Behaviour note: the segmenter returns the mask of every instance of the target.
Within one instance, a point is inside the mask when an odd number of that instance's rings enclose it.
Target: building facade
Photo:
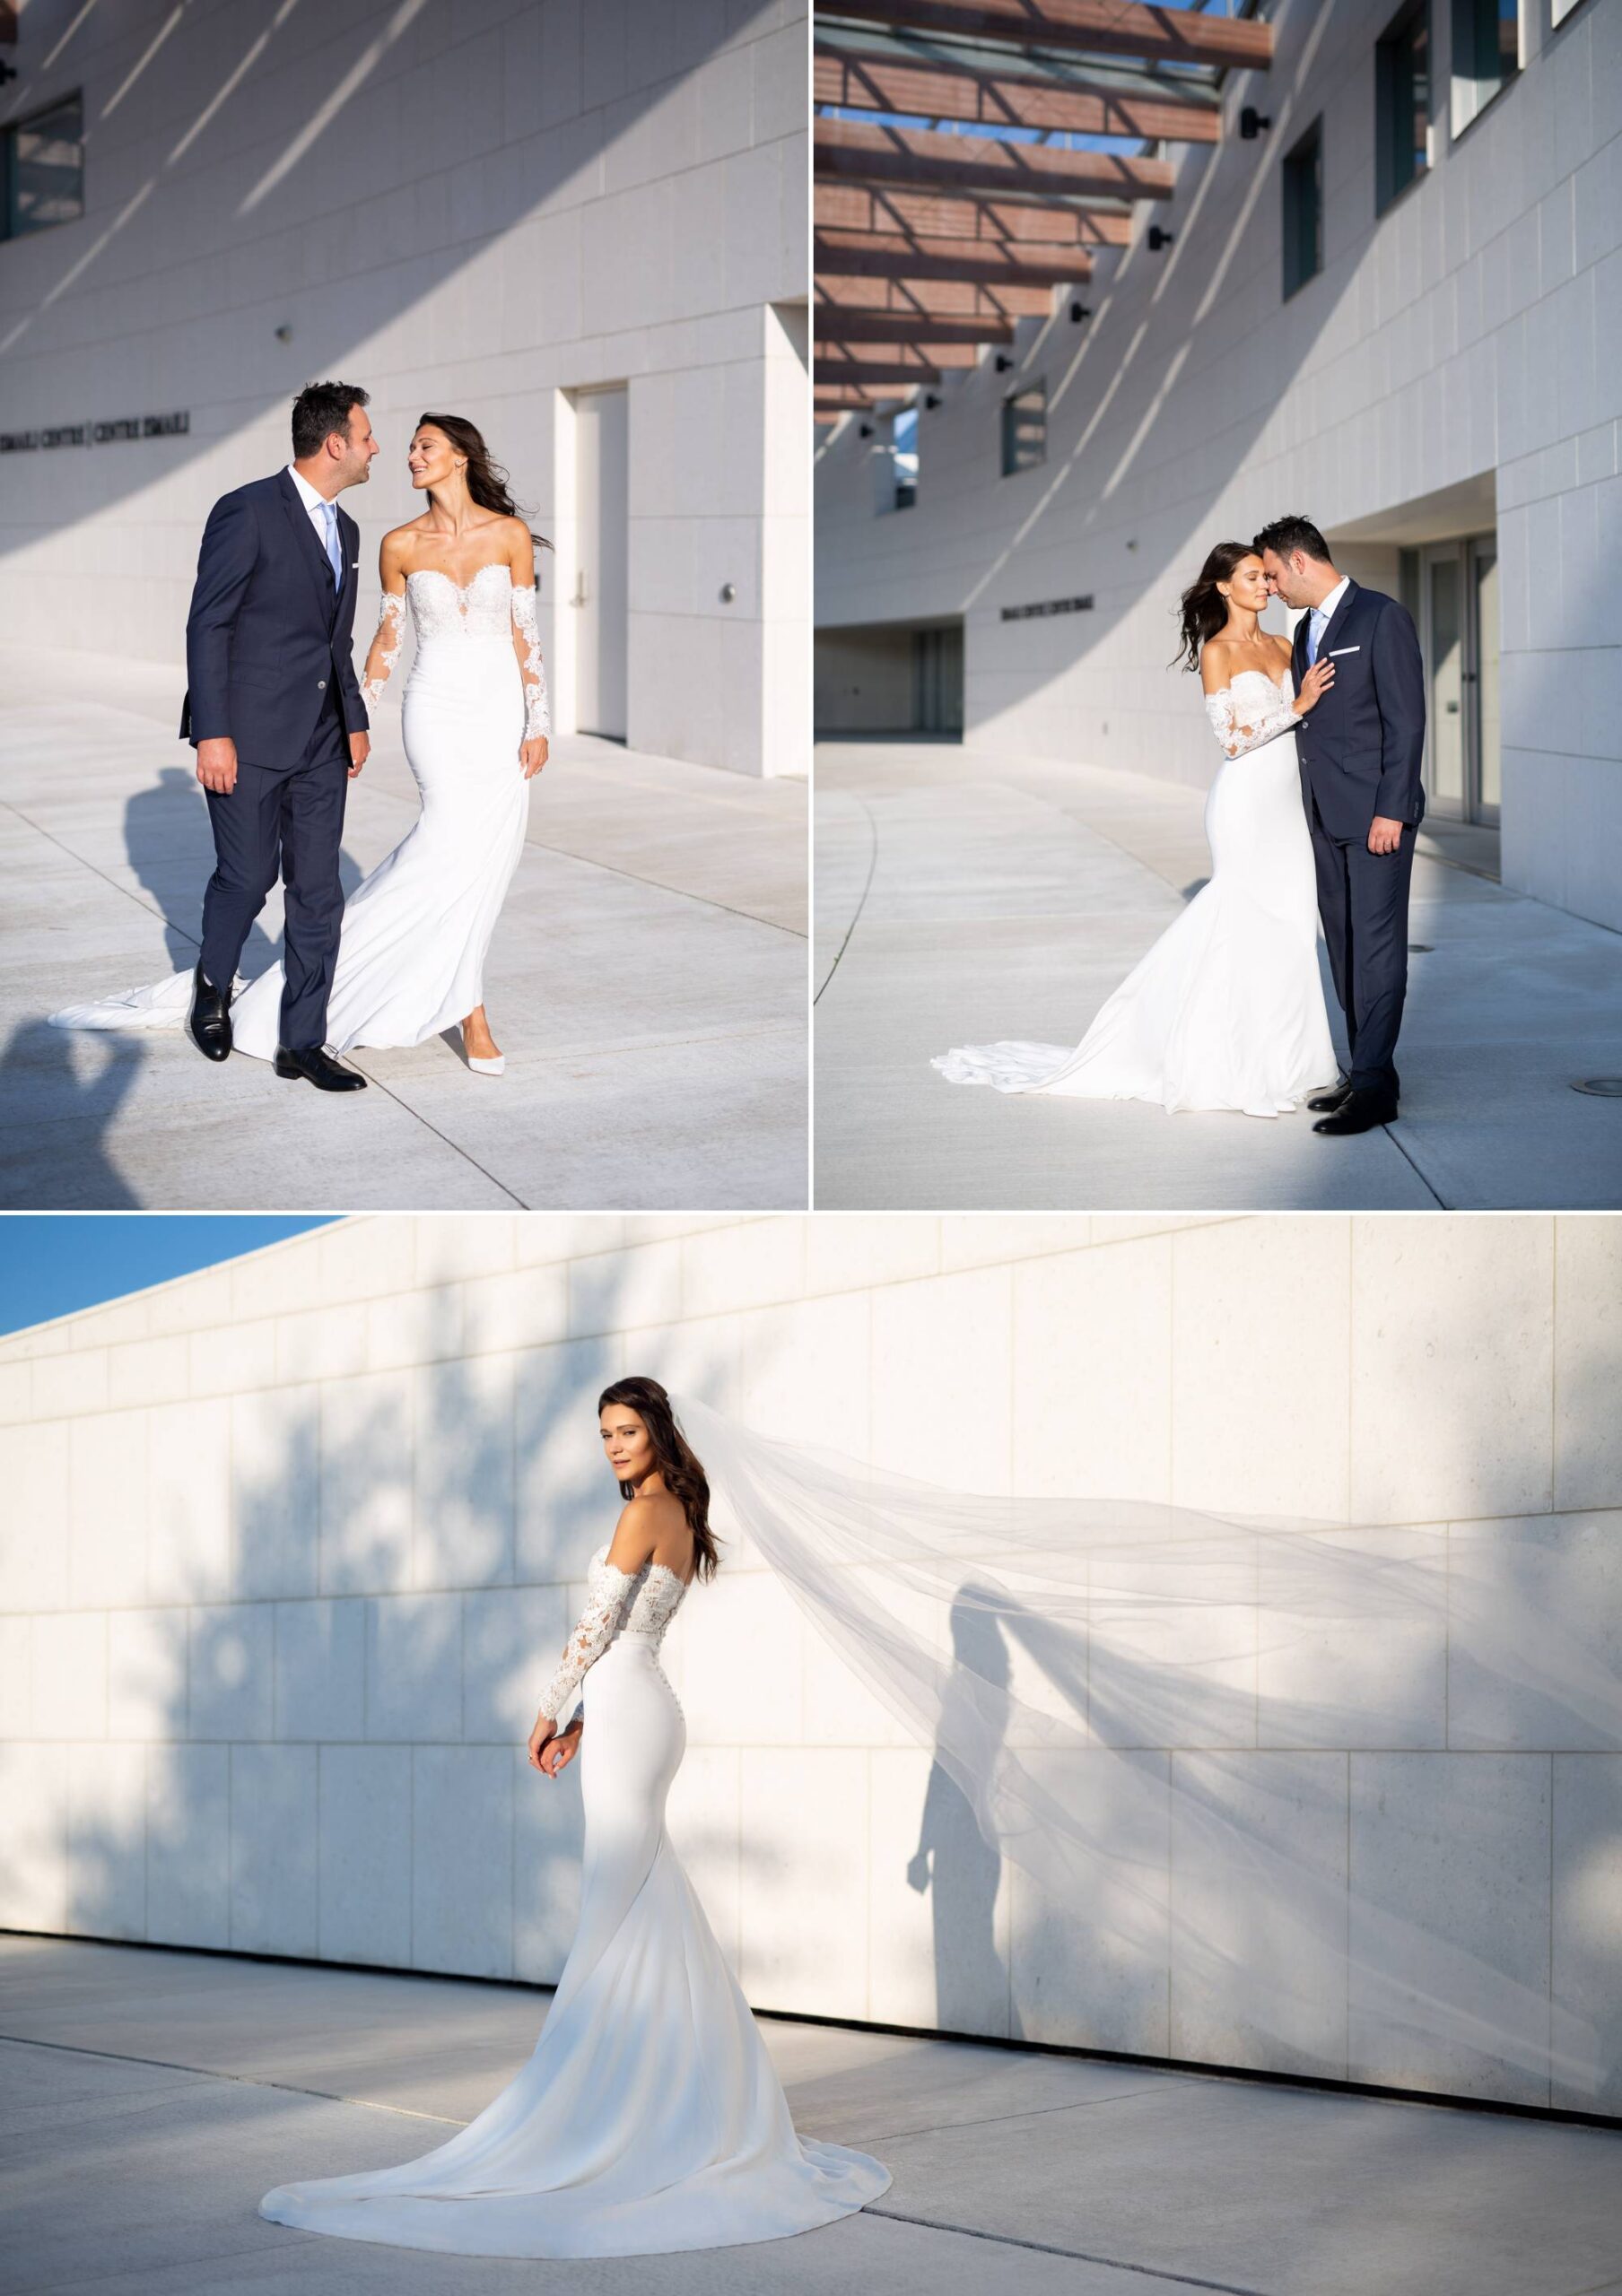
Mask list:
[[[1011,347],[943,370],[928,389],[843,411],[823,434],[815,488],[819,726],[830,733],[954,729],[978,752],[1071,759],[1204,786],[1219,762],[1191,680],[1171,674],[1177,598],[1211,546],[1288,510],[1314,517],[1345,570],[1407,601],[1420,629],[1429,678],[1428,798],[1433,816],[1500,826],[1504,883],[1615,928],[1622,926],[1622,650],[1612,602],[1622,578],[1622,1],[1262,0],[1271,64],[1222,75],[1220,139],[1183,146],[1167,197],[1090,255],[1091,283],[1013,322]]]
[[[355,633],[363,649],[377,613],[376,551],[384,530],[421,509],[405,469],[411,429],[423,411],[456,412],[477,422],[540,535],[543,633],[557,730],[599,732],[641,749],[750,773],[804,772],[807,754],[807,21],[793,0],[342,0],[317,11],[221,0],[85,9],[75,0],[30,0],[1,54],[18,74],[0,96],[7,190],[0,259],[0,611],[12,640],[179,663],[198,536],[211,501],[288,458],[287,409],[305,381],[331,376],[365,387],[382,452],[367,489],[350,492],[366,551]]]
[[[548,1788],[528,1766],[524,1741],[618,1500],[600,1457],[595,1398],[610,1378],[646,1370],[758,1429],[955,1490],[1114,1498],[1357,1526],[1365,1551],[1431,1563],[1507,1603],[1526,1565],[1547,1613],[1613,1687],[1622,1643],[1618,1222],[1600,1217],[519,1219],[357,1217],[0,1343],[0,1927],[554,1982],[573,1932],[579,1774]],[[1302,1738],[1300,1696],[1259,1605],[1157,1654],[1167,1683],[1216,1668],[1230,1726],[1138,1731],[1077,1752],[1096,1820],[1097,1882],[1061,1902],[988,1853],[966,1809],[722,1518],[723,1568],[682,1605],[665,1649],[689,1740],[671,1797],[671,1832],[751,2002],[763,2008],[1582,2108],[1622,2110],[1622,1735],[1578,1731],[1524,1674],[1472,1664],[1441,1613],[1400,1638],[1343,1631],[1303,1654],[1344,1734]],[[1346,1969],[1342,1937],[1423,1935],[1469,1962],[1484,2035],[1508,1991],[1598,2035],[1591,2077],[1426,2043],[1404,2006],[1424,1968]],[[1269,1814],[1310,1865],[1316,1909],[1263,1901],[1253,1875],[1203,1865],[1175,1822],[1186,1782]],[[1302,2006],[1283,2039],[1257,2006],[1279,1980]],[[1226,1950],[1184,1956],[1188,1921]]]

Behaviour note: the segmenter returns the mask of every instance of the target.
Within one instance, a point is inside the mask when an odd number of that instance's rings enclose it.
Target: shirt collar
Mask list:
[[[1321,617],[1321,627],[1327,626],[1327,622],[1338,607],[1349,586],[1349,577],[1343,576],[1338,583],[1313,611]]]
[[[308,510],[328,508],[325,498],[319,494],[291,462],[284,466]]]

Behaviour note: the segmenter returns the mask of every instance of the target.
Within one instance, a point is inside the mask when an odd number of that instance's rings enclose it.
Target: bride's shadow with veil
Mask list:
[[[134,792],[125,803],[123,831],[126,858],[144,892],[163,918],[167,955],[173,970],[190,970],[198,959],[203,892],[214,866],[214,849],[205,796],[191,768],[175,763],[160,768],[156,779]],[[249,931],[238,968],[245,979],[255,979],[275,961],[279,947],[257,919]],[[346,901],[365,873],[346,848],[340,851],[338,874]]]

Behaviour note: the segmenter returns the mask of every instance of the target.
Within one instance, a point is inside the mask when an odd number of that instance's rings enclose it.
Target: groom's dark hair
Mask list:
[[[318,452],[326,438],[333,432],[347,436],[350,409],[355,404],[369,404],[369,395],[363,388],[336,381],[325,381],[307,386],[295,399],[292,412],[292,437],[294,459],[303,459]]]
[[[1262,528],[1253,538],[1252,549],[1259,554],[1269,549],[1284,559],[1297,551],[1324,564],[1332,564],[1330,550],[1321,533],[1311,520],[1304,517],[1290,515],[1275,519]]]

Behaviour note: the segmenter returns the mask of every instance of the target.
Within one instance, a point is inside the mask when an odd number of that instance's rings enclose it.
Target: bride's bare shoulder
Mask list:
[[[407,558],[420,543],[426,530],[425,519],[418,518],[406,523],[388,531],[383,536],[380,546],[380,558],[385,563]]]
[[[1233,641],[1221,638],[1212,638],[1201,648],[1199,665],[1203,690],[1208,694],[1218,692],[1231,683]]]

